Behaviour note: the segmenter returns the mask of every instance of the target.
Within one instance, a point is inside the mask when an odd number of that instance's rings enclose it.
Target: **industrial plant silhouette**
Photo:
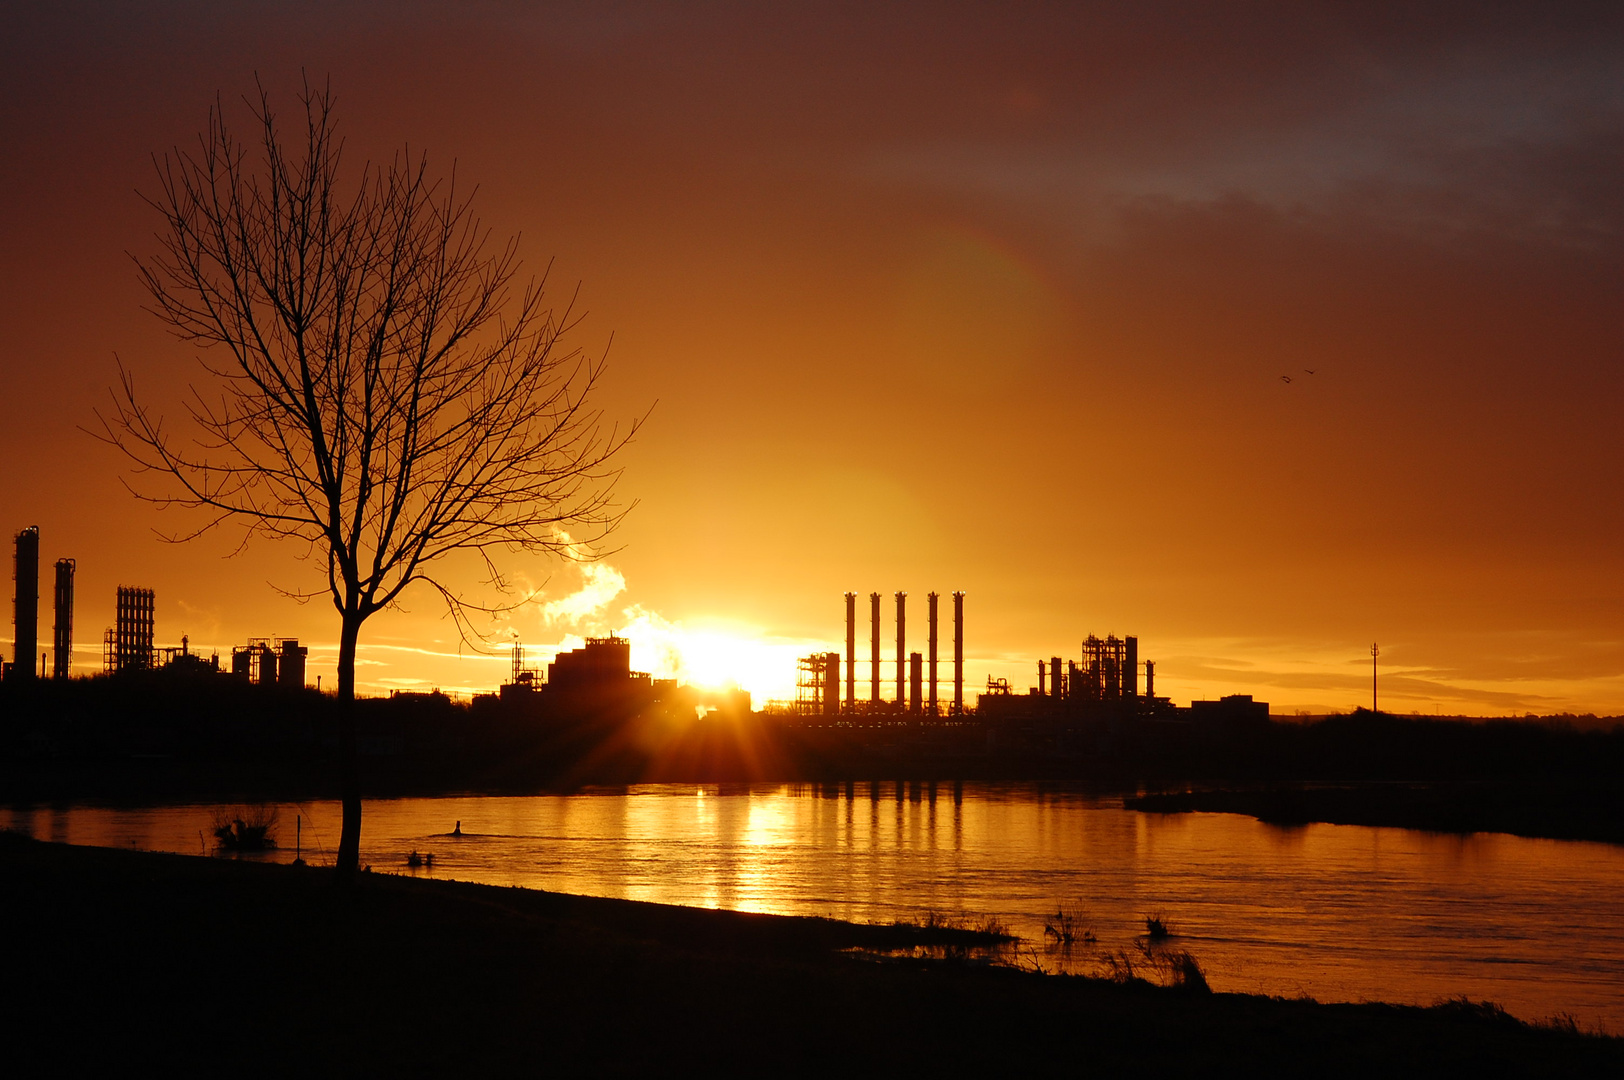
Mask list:
[[[906,591],[896,591],[895,596],[893,696],[886,697],[882,669],[882,593],[869,593],[869,656],[866,698],[857,697],[856,592],[845,592],[844,698],[839,652],[814,653],[800,659],[794,701],[766,703],[763,712],[811,724],[836,724],[858,727],[906,722],[961,724],[975,716],[1005,724],[1114,716],[1177,717],[1182,711],[1155,693],[1155,661],[1139,661],[1137,637],[1085,637],[1079,660],[1054,657],[1036,660],[1036,686],[1016,694],[1005,679],[989,677],[976,705],[967,705],[965,694],[965,592],[953,591],[951,703],[940,702],[939,593],[927,594],[926,653],[908,651]],[[595,715],[637,709],[678,696],[702,710],[748,715],[753,709],[748,691],[703,692],[630,670],[630,641],[614,634],[586,639],[581,648],[556,654],[544,673],[527,665],[523,643],[513,641],[511,678],[494,693],[497,701],[512,709],[533,711],[544,701],[547,712]],[[179,646],[156,646],[155,592],[149,588],[121,585],[117,587],[115,625],[104,632],[102,673],[112,675],[172,669],[225,673],[256,685],[305,689],[308,648],[293,638],[252,638],[232,648],[228,666],[216,654],[206,659],[192,651],[185,635]],[[14,542],[14,657],[3,669],[7,679],[25,680],[44,675],[51,655],[41,651],[37,672],[32,659],[37,647],[40,532],[32,525],[16,534]],[[73,645],[75,559],[63,558],[56,562],[53,679],[69,678]],[[1267,719],[1268,706],[1245,695],[1191,704],[1197,711]]]
[[[1137,636],[1087,635],[1074,655],[1033,658],[1034,684],[1022,689],[988,676],[973,696],[966,689],[967,596],[952,592],[951,654],[944,665],[941,593],[927,594],[923,652],[909,647],[907,593],[895,591],[893,625],[883,626],[883,595],[869,592],[867,664],[858,665],[858,593],[844,594],[844,653],[821,650],[799,659],[794,699],[756,703],[745,690],[706,690],[631,669],[631,642],[620,634],[594,637],[538,666],[517,640],[507,681],[464,702],[432,690],[361,699],[354,712],[364,787],[372,794],[476,790],[527,791],[662,780],[960,781],[977,779],[1064,780],[1155,786],[1200,781],[1561,778],[1500,801],[1537,831],[1602,838],[1624,833],[1624,807],[1606,782],[1624,757],[1617,733],[1508,722],[1471,724],[1357,713],[1312,724],[1270,718],[1267,704],[1244,694],[1180,706],[1156,692],[1157,663],[1142,657]],[[224,656],[157,644],[154,592],[142,587],[118,586],[115,624],[104,633],[101,672],[71,679],[75,560],[56,561],[54,655],[37,651],[40,532],[31,526],[15,535],[14,654],[0,687],[7,715],[0,766],[15,796],[110,794],[133,796],[330,794],[339,787],[341,702],[307,683],[307,646],[291,638],[249,638]],[[1429,804],[1410,808],[1426,820],[1460,822]]]

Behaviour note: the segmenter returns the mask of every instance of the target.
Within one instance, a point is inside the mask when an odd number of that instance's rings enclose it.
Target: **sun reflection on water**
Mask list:
[[[716,786],[660,785],[563,796],[382,800],[367,803],[363,857],[375,870],[699,906],[889,922],[934,913],[999,917],[1035,949],[1042,949],[1044,920],[1063,904],[1088,912],[1102,949],[1128,948],[1150,911],[1165,912],[1217,988],[1344,1000],[1428,1001],[1463,993],[1535,1018],[1562,1012],[1624,1028],[1624,930],[1616,918],[1616,897],[1624,887],[1624,852],[1612,846],[1483,835],[1461,838],[1388,829],[1316,825],[1282,829],[1230,814],[1145,815],[1081,794],[1008,786],[858,782],[851,785]],[[78,806],[0,809],[0,825],[44,839],[195,854],[213,850],[207,838],[214,806],[118,808]],[[308,862],[329,862],[339,829],[336,803],[282,805],[282,849],[258,857],[290,862],[295,820]],[[1095,970],[1096,953],[1043,954],[1049,969]],[[434,854],[434,867],[408,870],[404,856],[412,850]]]

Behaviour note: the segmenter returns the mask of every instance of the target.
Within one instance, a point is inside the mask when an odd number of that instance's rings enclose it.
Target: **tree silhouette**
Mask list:
[[[514,605],[476,603],[432,571],[451,555],[472,554],[499,596],[514,597],[492,557],[519,551],[570,556],[607,535],[625,513],[612,502],[615,457],[640,424],[605,429],[591,401],[605,362],[562,344],[577,320],[573,300],[557,313],[542,300],[545,276],[518,284],[517,240],[496,247],[454,180],[433,176],[422,153],[402,152],[386,165],[368,164],[345,186],[331,90],[304,85],[302,130],[288,146],[263,86],[248,104],[256,130],[250,147],[233,136],[218,102],[194,150],[176,149],[156,161],[158,189],[145,199],[164,219],[158,256],[135,259],[153,311],[181,340],[198,346],[209,390],[192,389],[185,406],[192,430],[179,437],[141,403],[125,366],[101,434],[136,461],[136,472],[160,474],[162,491],[129,485],[138,498],[210,511],[203,526],[171,540],[187,540],[233,519],[252,534],[304,542],[306,558],[325,564],[326,588],[341,619],[338,671],[343,817],[337,867],[346,874],[357,869],[361,814],[354,709],[356,647],[363,623],[417,582],[436,589],[466,637],[472,615]]]

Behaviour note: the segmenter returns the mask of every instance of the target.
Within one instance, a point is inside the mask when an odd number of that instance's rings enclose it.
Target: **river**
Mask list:
[[[562,795],[371,800],[365,806],[362,859],[375,870],[686,905],[884,922],[936,913],[998,918],[1023,939],[1018,963],[1050,970],[1097,971],[1103,952],[1133,952],[1147,914],[1162,914],[1178,934],[1172,943],[1196,955],[1214,989],[1344,1001],[1429,1002],[1458,995],[1492,1001],[1525,1020],[1568,1014],[1583,1024],[1624,1032],[1624,849],[1609,845],[1480,834],[1464,837],[1395,829],[1327,825],[1281,828],[1226,814],[1153,815],[1123,809],[1120,799],[1029,785],[864,783],[853,786],[654,785]],[[0,825],[46,840],[194,854],[213,853],[214,806],[116,807],[68,805],[0,808]],[[336,802],[279,806],[278,849],[253,858],[290,862],[298,845],[309,862],[330,862],[340,819]],[[1063,905],[1093,928],[1098,944],[1062,950],[1045,942],[1045,919]],[[408,869],[411,851],[433,856],[432,868]]]

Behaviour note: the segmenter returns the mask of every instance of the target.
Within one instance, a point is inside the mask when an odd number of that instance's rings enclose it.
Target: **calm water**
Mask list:
[[[1129,949],[1148,912],[1164,912],[1217,989],[1341,1000],[1431,1001],[1454,994],[1493,1000],[1525,1019],[1570,1013],[1582,1022],[1624,1032],[1624,849],[1602,844],[1531,840],[1490,833],[1463,838],[1390,829],[1321,825],[1282,830],[1233,814],[1149,815],[1123,809],[1119,801],[1018,786],[915,787],[859,784],[851,790],[801,785],[741,788],[668,784],[563,796],[409,799],[368,802],[365,811],[363,862],[403,874],[409,850],[434,854],[430,876],[698,906],[888,922],[933,911],[997,916],[1024,938],[1023,955],[1048,969],[1094,970],[1093,953],[1045,950],[1044,917],[1062,904],[1086,909],[1103,950]],[[198,854],[208,851],[214,807],[113,808],[70,806],[0,809],[0,825],[56,841]],[[260,858],[291,861],[299,816],[307,861],[328,863],[339,832],[336,802],[281,806],[280,849]],[[460,819],[464,837],[448,835]]]

